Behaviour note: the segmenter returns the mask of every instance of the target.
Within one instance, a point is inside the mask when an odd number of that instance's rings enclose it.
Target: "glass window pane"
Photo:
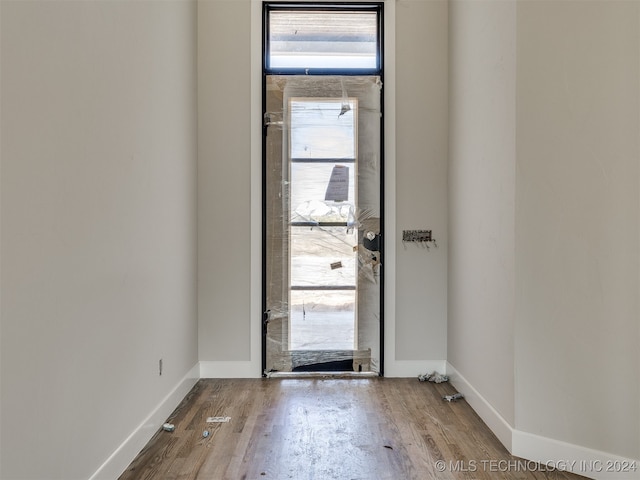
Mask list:
[[[315,291],[291,291],[291,328],[290,349],[295,350],[350,350],[355,348],[355,315],[356,291],[340,291],[331,293]]]
[[[338,158],[355,159],[355,119],[357,108],[355,99],[332,99],[328,100],[318,99],[294,99],[290,101],[291,158],[313,159],[326,158]]]
[[[326,68],[377,69],[377,12],[319,11],[271,11],[269,18],[269,42],[270,54],[269,58],[270,68]]]
[[[354,229],[349,230],[345,227],[291,227],[291,285],[298,287],[337,286],[356,286],[356,257],[353,250],[357,243],[357,238]]]
[[[342,165],[330,163],[291,163],[290,201],[292,222],[344,222],[349,223],[353,222],[355,191],[354,164],[348,164]],[[336,169],[346,169],[348,174],[348,201],[338,202],[327,201],[327,193],[330,193],[332,187],[331,183],[332,173]]]

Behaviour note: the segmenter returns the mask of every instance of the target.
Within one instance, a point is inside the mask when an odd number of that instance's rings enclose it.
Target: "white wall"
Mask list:
[[[639,249],[640,140],[638,135],[640,22],[638,2],[612,1],[570,2],[518,2],[517,67],[516,262],[516,427],[526,432],[636,459],[640,458],[638,338],[640,313],[638,301]]]
[[[181,381],[197,362],[195,197],[196,163],[195,2],[165,2],[1,1],[1,7],[1,249],[1,336],[2,479],[85,479],[91,476]],[[164,359],[164,375],[158,376],[158,359]],[[152,434],[157,425],[145,425]]]
[[[448,103],[448,10],[446,1],[421,0],[397,0],[395,7],[395,119],[395,156],[395,218],[396,231],[387,231],[387,236],[395,235],[395,360],[416,362],[446,359],[447,283],[447,207]],[[402,242],[402,229],[431,229],[439,247],[428,250],[409,244],[405,246]],[[406,376],[425,372],[421,371],[405,371]]]
[[[259,191],[251,191],[251,121],[260,123],[260,117],[251,118],[251,0],[199,0],[198,5],[198,287],[199,351],[201,361],[249,361],[253,357],[260,358],[261,352],[251,352],[251,322],[260,323],[261,318],[251,316],[251,199],[253,195],[261,195]],[[251,374],[260,376],[259,368]]]
[[[605,461],[620,457],[640,459],[639,281],[640,227],[640,119],[640,3],[619,1],[565,2],[451,2],[450,260],[448,360],[456,382],[513,454],[540,461],[568,460]],[[595,478],[618,478],[577,466],[575,472]],[[629,472],[619,478],[639,478]]]
[[[516,6],[514,2],[452,1],[450,5],[450,92],[450,158],[449,163],[450,219],[448,361],[499,413],[509,424],[514,425],[514,376],[513,329],[515,302],[514,296],[515,172],[515,99],[516,71],[515,42]]]

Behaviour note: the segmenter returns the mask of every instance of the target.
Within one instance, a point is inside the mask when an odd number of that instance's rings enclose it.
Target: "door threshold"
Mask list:
[[[328,371],[319,371],[315,372],[270,372],[266,374],[267,378],[338,378],[372,378],[381,376],[378,373],[372,372]]]

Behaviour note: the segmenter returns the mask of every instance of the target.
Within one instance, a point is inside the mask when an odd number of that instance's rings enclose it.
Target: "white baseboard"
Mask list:
[[[118,478],[152,437],[169,416],[185,397],[199,379],[199,364],[196,364],[146,418],[94,473],[89,480],[112,480]]]
[[[446,364],[446,360],[429,360],[421,361],[415,360],[407,361],[389,360],[385,359],[384,370],[384,376],[392,378],[402,378],[417,377],[422,374],[429,373],[436,371],[440,373],[445,373]]]
[[[554,468],[567,471],[596,480],[640,480],[640,460],[627,459],[604,452],[595,450],[518,430],[512,427],[492,406],[451,364],[447,363],[447,368],[446,372],[450,379],[451,384],[460,392],[464,394],[466,400],[469,404],[512,455],[540,464],[546,468]]]
[[[250,361],[200,361],[200,378],[260,378],[262,375],[260,362]]]
[[[467,402],[480,417],[506,448],[511,452],[512,448],[512,441],[514,429],[470,383],[450,364],[447,362],[446,372],[450,379],[450,382],[458,391],[464,395]]]
[[[630,459],[545,437],[521,431],[515,430],[513,436],[513,455],[537,462],[543,465],[554,467],[597,480],[635,480],[640,479],[640,460]]]

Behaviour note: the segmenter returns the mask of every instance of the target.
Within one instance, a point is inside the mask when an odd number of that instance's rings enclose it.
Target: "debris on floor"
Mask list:
[[[464,395],[461,393],[455,393],[457,394],[450,395],[446,395],[442,398],[445,400],[449,402],[457,401],[458,400],[464,398]]]
[[[208,417],[206,420],[207,423],[226,423],[230,422],[231,418],[232,417],[226,416],[221,416],[219,417]]]
[[[443,383],[448,381],[449,379],[448,375],[441,374],[436,371],[432,372],[421,375],[418,376],[418,380],[422,382],[428,381],[434,383]]]
[[[170,423],[164,423],[162,427],[163,430],[169,432],[173,432],[175,429],[175,425],[174,425]]]

